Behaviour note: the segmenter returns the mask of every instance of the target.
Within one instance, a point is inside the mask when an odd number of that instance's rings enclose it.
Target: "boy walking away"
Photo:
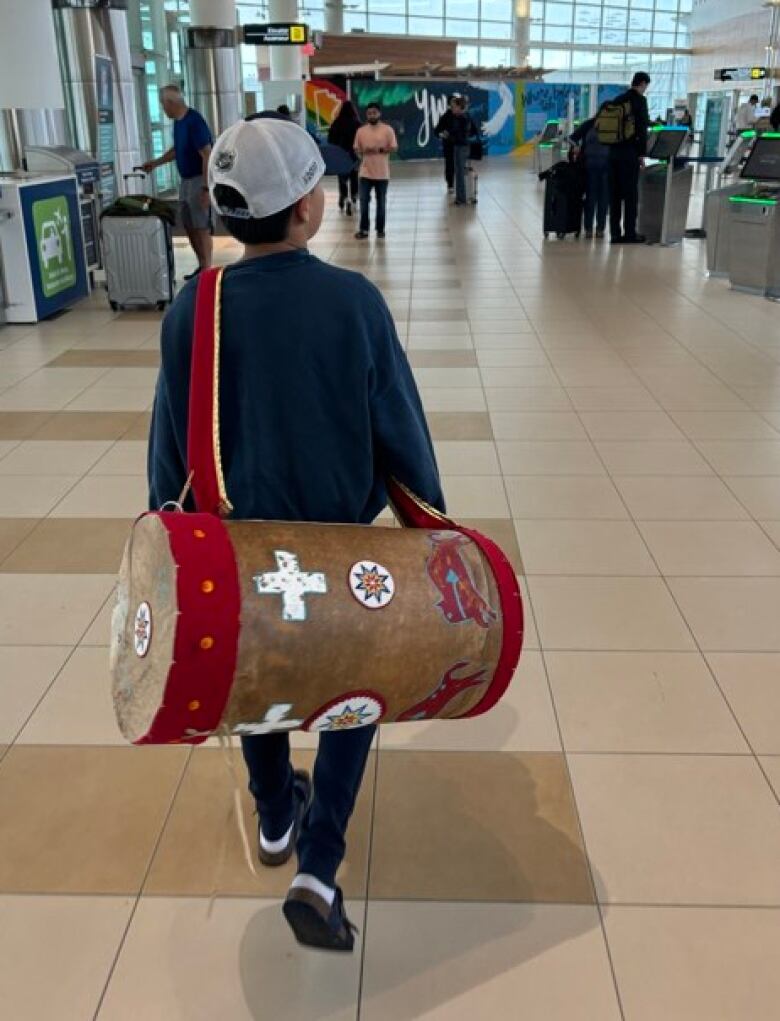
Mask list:
[[[466,104],[463,98],[457,98],[452,105],[454,114],[450,136],[452,141],[454,153],[455,181],[455,206],[463,206],[467,204],[466,183],[466,168],[472,139],[476,136],[476,128],[473,121],[467,112]]]
[[[351,101],[345,100],[342,104],[336,117],[332,123],[328,135],[328,143],[339,147],[354,159],[355,155],[355,137],[361,125],[357,112]],[[349,216],[353,214],[353,207],[357,201],[359,181],[357,167],[347,173],[338,175],[339,191],[339,209]]]
[[[371,191],[375,191],[377,208],[375,225],[378,238],[385,238],[386,208],[386,200],[390,173],[389,156],[399,149],[394,129],[381,121],[382,109],[376,104],[370,104],[366,109],[366,118],[368,123],[359,128],[355,137],[355,152],[362,161],[359,173],[360,179],[360,225],[355,237],[362,240],[369,237]]]
[[[601,240],[605,234],[610,198],[610,148],[599,141],[596,117],[586,121],[575,130],[570,137],[582,156],[586,179],[584,218],[585,237],[589,239],[593,239],[595,226],[595,236]]]
[[[320,229],[325,199],[320,179],[328,169],[317,146],[302,127],[271,114],[236,123],[217,140],[209,167],[210,193],[228,231],[245,246],[243,259],[225,270],[222,281],[220,419],[222,466],[235,518],[370,524],[387,504],[385,478],[393,475],[442,511],[444,507],[434,454],[419,396],[390,314],[380,292],[362,276],[324,263],[309,253],[307,245]],[[283,906],[285,916],[300,944],[326,950],[352,951],[355,938],[335,876],[345,854],[345,835],[362,779],[375,727],[322,733],[313,776],[291,767],[289,733],[282,731],[241,739],[259,819],[259,860],[268,867],[284,865],[297,850],[298,871]],[[149,447],[150,501],[152,508],[177,497],[185,483],[190,365],[197,286],[192,282],[182,290],[163,321],[160,365]]]
[[[604,104],[596,119],[600,143],[610,146],[610,220],[611,240],[613,244],[643,244],[647,240],[636,232],[639,200],[639,176],[647,151],[649,124],[649,111],[645,96],[651,80],[647,72],[639,72],[634,76],[630,90]]]
[[[452,139],[453,124],[455,117],[455,104],[461,97],[454,93],[450,98],[448,108],[441,116],[434,129],[434,133],[441,141],[443,150],[445,166],[445,178],[448,192],[454,191],[455,179],[454,145]]]

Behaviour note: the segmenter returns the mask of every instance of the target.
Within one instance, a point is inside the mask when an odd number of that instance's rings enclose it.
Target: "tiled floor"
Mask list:
[[[157,362],[158,314],[111,314],[102,294],[53,322],[0,330],[0,983],[4,1017],[15,1019],[194,1021],[205,1018],[396,1021],[485,1017],[491,1021],[767,1021],[778,1017],[780,920],[780,321],[775,307],[704,278],[700,243],[676,249],[613,250],[597,244],[541,242],[539,189],[525,166],[509,160],[483,168],[478,211],[447,210],[438,168],[401,169],[391,188],[388,241],[358,245],[331,203],[315,252],[367,273],[385,293],[420,384],[453,514],[496,537],[522,575],[529,613],[525,655],[511,692],[490,715],[465,723],[400,725],[383,730],[356,810],[342,880],[361,935],[355,957],[337,960],[297,950],[278,912],[291,869],[249,875],[229,815],[232,788],[219,750],[125,748],[114,724],[107,682],[107,643],[112,585],[129,520],[145,505],[145,444]],[[295,738],[298,761],[311,762],[311,740]],[[232,261],[238,250],[220,240],[219,259]],[[180,247],[180,270],[192,263]]]

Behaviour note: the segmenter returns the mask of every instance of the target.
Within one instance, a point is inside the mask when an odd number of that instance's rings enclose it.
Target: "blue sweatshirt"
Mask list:
[[[220,395],[222,462],[234,518],[369,524],[387,505],[385,478],[395,476],[426,501],[445,510],[433,448],[416,386],[389,311],[378,289],[362,276],[327,264],[303,250],[255,258],[227,268],[223,278]],[[162,322],[161,361],[153,412],[148,461],[151,508],[177,498],[186,480],[187,423],[196,280],[183,288]]]

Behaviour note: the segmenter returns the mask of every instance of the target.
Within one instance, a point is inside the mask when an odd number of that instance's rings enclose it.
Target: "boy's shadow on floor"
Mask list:
[[[352,958],[308,951],[296,946],[276,904],[263,907],[250,921],[242,938],[239,966],[246,1004],[253,1019],[332,1021],[355,1017],[361,968],[360,954],[365,954],[362,1001],[366,1016],[403,1021],[443,1007],[470,991],[599,925],[563,756],[549,753],[462,753],[417,751],[414,737],[404,749],[380,752],[367,920],[362,902],[348,904],[351,919],[363,929]],[[503,725],[495,735],[497,748],[516,726],[516,711],[505,705],[495,710]],[[419,742],[427,741],[421,726]]]

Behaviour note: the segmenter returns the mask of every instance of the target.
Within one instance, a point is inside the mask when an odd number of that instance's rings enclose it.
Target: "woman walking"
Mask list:
[[[349,216],[353,215],[353,208],[357,201],[358,191],[358,179],[357,158],[354,151],[355,135],[362,124],[352,101],[344,100],[336,117],[332,123],[328,135],[328,142],[341,148],[355,159],[355,166],[351,171],[338,177],[339,187],[339,209]]]

